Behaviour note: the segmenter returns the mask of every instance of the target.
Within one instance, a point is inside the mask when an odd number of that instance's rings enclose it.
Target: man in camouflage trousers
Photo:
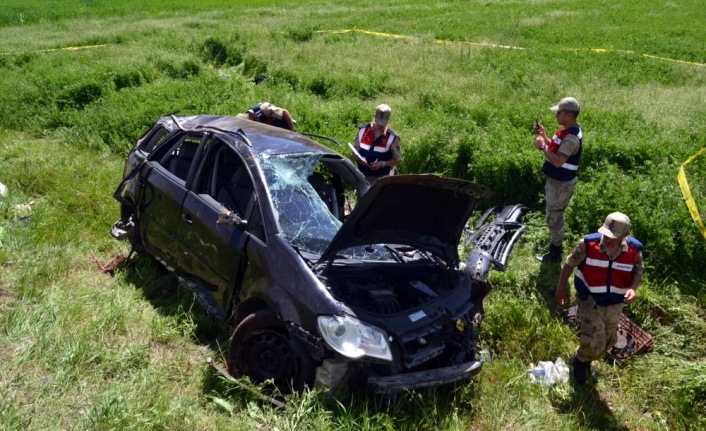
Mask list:
[[[550,231],[550,244],[548,254],[536,257],[544,263],[561,263],[563,252],[564,226],[564,213],[571,199],[577,180],[577,172],[582,151],[582,132],[577,120],[580,110],[579,102],[574,97],[566,97],[550,109],[556,113],[556,119],[560,126],[551,139],[547,136],[544,126],[538,123],[534,126],[537,136],[534,142],[535,147],[541,152],[545,158],[542,170],[546,177],[545,191],[546,195],[546,218],[548,227]]]
[[[557,305],[562,308],[568,305],[567,281],[576,267],[574,282],[577,293],[580,334],[580,343],[571,359],[572,375],[577,383],[586,383],[588,374],[591,370],[590,362],[600,358],[615,345],[617,338],[618,326],[624,303],[633,303],[637,298],[636,290],[642,278],[643,269],[642,244],[634,238],[628,235],[630,227],[630,219],[619,211],[608,215],[603,225],[596,233],[588,235],[581,240],[567,258],[561,272],[556,291]]]

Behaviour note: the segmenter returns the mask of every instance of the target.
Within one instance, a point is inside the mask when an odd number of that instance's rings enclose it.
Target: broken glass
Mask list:
[[[318,255],[322,254],[342,225],[319,195],[308,179],[314,172],[322,155],[320,152],[311,154],[283,155],[274,155],[264,154],[260,156],[260,164],[269,188],[279,229],[289,243],[300,250]],[[391,258],[391,252],[381,246],[371,245],[363,247],[357,247],[346,250],[345,257],[357,259],[386,260]]]
[[[308,178],[313,172],[322,154],[307,154],[298,156],[276,155],[261,155],[261,166],[270,191],[277,221],[281,232],[284,236],[293,246],[312,253],[321,254],[325,249],[340,227],[342,223],[335,218],[312,185],[308,182]]]

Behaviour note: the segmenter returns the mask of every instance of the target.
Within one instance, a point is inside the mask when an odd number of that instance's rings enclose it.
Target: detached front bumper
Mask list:
[[[366,391],[378,394],[390,394],[398,392],[433,387],[466,379],[469,379],[480,372],[483,364],[481,361],[472,361],[466,363],[432,370],[388,376],[377,376],[368,378]]]

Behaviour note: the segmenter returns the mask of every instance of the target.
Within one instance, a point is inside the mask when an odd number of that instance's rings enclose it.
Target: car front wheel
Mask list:
[[[234,330],[230,343],[228,355],[228,370],[235,377],[246,375],[258,383],[272,379],[281,392],[288,392],[292,389],[301,390],[310,382],[313,375],[313,368],[307,365],[302,358],[296,357],[285,327],[275,314],[266,310],[261,310],[247,316]]]

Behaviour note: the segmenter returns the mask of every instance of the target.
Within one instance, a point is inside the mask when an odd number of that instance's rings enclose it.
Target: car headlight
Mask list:
[[[325,341],[332,349],[349,358],[358,358],[363,356],[367,356],[385,360],[392,360],[392,355],[385,332],[362,322],[349,316],[318,316],[318,324],[319,330]]]

